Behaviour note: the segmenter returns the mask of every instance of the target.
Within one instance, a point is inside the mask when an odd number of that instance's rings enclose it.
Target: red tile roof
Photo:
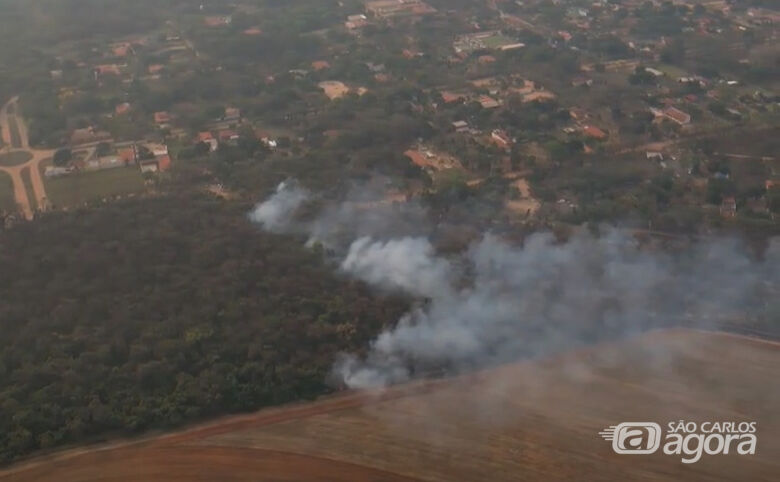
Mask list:
[[[171,118],[169,113],[164,111],[162,112],[158,112],[154,114],[154,119],[157,124],[161,124],[170,122]]]
[[[462,94],[454,93],[446,91],[442,91],[441,95],[445,103],[450,103],[462,100],[466,99],[464,98],[466,97]]]
[[[330,66],[329,62],[325,61],[316,61],[312,62],[312,67],[315,71],[319,71],[328,69],[331,67]]]
[[[597,127],[593,126],[587,126],[583,128],[583,133],[589,137],[600,140],[607,138],[607,134],[603,131]]]
[[[169,155],[164,155],[156,158],[158,162],[158,167],[159,171],[166,171],[170,168],[171,164],[171,160]]]
[[[669,107],[664,110],[664,114],[669,118],[676,122],[682,124],[686,124],[690,123],[691,119],[690,115],[674,107]]]

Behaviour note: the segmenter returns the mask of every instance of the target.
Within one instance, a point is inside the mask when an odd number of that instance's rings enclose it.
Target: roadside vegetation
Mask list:
[[[0,211],[13,211],[16,207],[16,202],[15,200],[12,181],[9,175],[4,172],[0,172]]]

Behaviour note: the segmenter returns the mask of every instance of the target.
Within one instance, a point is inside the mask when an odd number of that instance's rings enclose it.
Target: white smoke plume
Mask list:
[[[521,246],[512,245],[488,233],[459,258],[440,257],[426,238],[405,236],[386,239],[364,236],[354,239],[340,264],[341,270],[380,288],[401,290],[423,300],[393,328],[377,336],[366,359],[346,355],[335,364],[334,371],[348,387],[359,388],[382,386],[429,373],[461,371],[525,357],[533,357],[612,337],[620,337],[656,328],[685,324],[709,328],[765,310],[780,285],[780,244],[775,239],[761,262],[755,260],[734,240],[704,241],[688,252],[672,254],[641,249],[633,237],[615,228],[598,237],[582,232],[561,244],[549,233],[531,234]],[[292,226],[291,222],[277,218],[273,226]]]
[[[444,260],[436,258],[433,247],[427,239],[405,237],[384,242],[374,241],[368,237],[363,237],[353,242],[346,257],[341,265],[341,269],[370,284],[393,289],[400,289],[413,294],[431,297],[441,294],[441,290],[447,287],[451,274],[451,266]]]
[[[257,205],[249,215],[250,220],[262,226],[265,230],[276,233],[287,232],[292,225],[292,219],[295,212],[307,201],[311,198],[309,192],[301,187],[295,181],[290,180],[280,183],[275,193],[266,201]]]

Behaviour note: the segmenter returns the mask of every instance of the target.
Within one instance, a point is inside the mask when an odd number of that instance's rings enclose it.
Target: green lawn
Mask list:
[[[499,48],[503,46],[512,44],[517,43],[517,40],[500,34],[497,34],[490,37],[483,39],[483,42],[487,48]]]
[[[15,148],[22,148],[21,137],[17,123],[16,116],[9,116],[9,127],[11,139],[11,146]]]
[[[48,200],[54,208],[72,207],[114,196],[140,192],[145,189],[142,176],[136,166],[131,167],[124,167],[100,171],[79,173],[52,179],[44,178]]]
[[[38,208],[37,200],[36,198],[31,179],[31,170],[29,167],[22,170],[21,175],[27,194],[28,199],[30,203],[30,208],[35,212]]]
[[[678,78],[688,76],[688,73],[680,68],[669,64],[662,64],[657,67],[657,69],[665,73],[671,78],[675,80]]]
[[[13,184],[11,178],[4,172],[0,171],[0,211],[6,211],[15,212],[17,209],[13,188]]]
[[[10,153],[0,154],[0,166],[7,167],[11,167],[23,164],[30,160],[32,156],[29,152],[23,151],[25,152],[14,152]]]

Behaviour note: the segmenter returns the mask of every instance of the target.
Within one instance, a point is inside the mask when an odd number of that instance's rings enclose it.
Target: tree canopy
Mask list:
[[[260,232],[244,218],[248,206],[229,206],[211,198],[184,195],[122,202],[94,210],[52,214],[0,234],[0,265],[8,276],[0,276],[0,313],[4,334],[0,341],[0,461],[7,462],[35,451],[67,443],[90,440],[109,433],[131,434],[150,428],[170,427],[218,414],[254,410],[267,405],[314,397],[329,390],[325,379],[339,351],[360,351],[386,325],[395,322],[407,307],[406,300],[373,294],[362,284],[337,277],[319,252],[307,250],[299,243]]]

